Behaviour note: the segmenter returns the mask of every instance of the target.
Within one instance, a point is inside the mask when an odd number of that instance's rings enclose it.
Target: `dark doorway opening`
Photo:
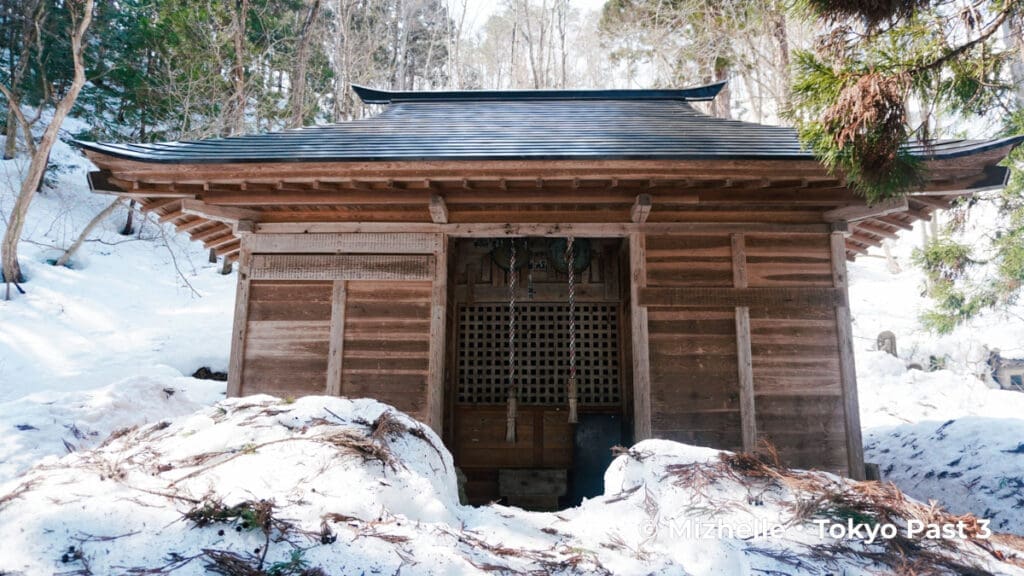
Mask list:
[[[564,258],[565,238],[520,238],[512,251],[509,239],[461,239],[451,242],[449,362],[445,438],[466,478],[465,493],[471,505],[499,501],[528,509],[551,510],[578,504],[582,499],[603,493],[603,473],[612,458],[611,447],[629,442],[632,428],[630,392],[628,299],[629,289],[627,250],[623,239],[589,239],[574,242],[575,331],[570,331],[568,263]],[[577,422],[571,424],[568,411],[569,339],[575,335],[578,409]],[[510,350],[514,350],[516,393],[515,442],[507,440]],[[510,306],[510,260],[516,261],[515,317]]]

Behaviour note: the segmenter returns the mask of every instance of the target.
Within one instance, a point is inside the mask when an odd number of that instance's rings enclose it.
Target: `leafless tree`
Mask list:
[[[85,82],[85,73],[83,59],[83,40],[91,22],[94,4],[94,0],[69,0],[65,5],[70,12],[73,29],[71,33],[71,47],[74,71],[73,79],[65,94],[55,105],[52,118],[30,159],[28,170],[8,219],[8,226],[1,245],[4,280],[7,284],[6,298],[10,299],[10,285],[21,281],[23,277],[18,260],[18,247],[28,210],[44,174],[50,151],[57,139],[61,125],[68,114]],[[4,94],[9,100],[14,96],[9,89],[4,87]],[[11,107],[20,109],[20,103],[15,100],[10,102]]]

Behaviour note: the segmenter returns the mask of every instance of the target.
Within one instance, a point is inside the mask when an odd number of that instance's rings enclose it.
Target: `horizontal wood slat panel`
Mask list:
[[[392,405],[424,422],[427,415],[427,385],[430,345],[431,282],[395,282],[351,281],[346,283],[346,302],[341,384],[342,393],[349,397],[370,397]]]
[[[325,393],[331,310],[332,284],[324,282],[281,282],[252,280],[250,289],[244,358],[244,375],[241,394],[265,393],[285,397]]]
[[[253,253],[278,253],[389,254],[432,254],[438,251],[440,244],[440,235],[425,233],[358,233],[342,234],[315,233],[311,234],[255,234],[252,239]]]
[[[253,256],[251,274],[253,280],[317,280],[321,281],[348,280],[429,280],[433,277],[434,257],[414,255],[307,255],[285,254],[258,254]]]
[[[506,407],[460,406],[456,424],[454,451],[458,462],[468,463],[475,468],[568,468],[572,466],[573,434],[565,412],[557,408],[521,407],[518,413],[516,425],[516,443],[509,443],[506,439]],[[536,431],[542,431],[542,436],[535,435]]]
[[[751,307],[780,306],[832,308],[846,304],[845,291],[836,288],[792,286],[788,287],[719,288],[703,287],[649,287],[639,289],[639,305],[650,307],[666,307],[747,306]]]

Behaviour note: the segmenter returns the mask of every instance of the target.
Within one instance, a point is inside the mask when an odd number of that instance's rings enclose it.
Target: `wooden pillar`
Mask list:
[[[442,434],[443,423],[445,372],[445,354],[448,289],[448,236],[441,234],[438,243],[438,251],[435,255],[435,267],[432,285],[430,329],[430,342],[427,387],[427,405],[426,416],[428,425],[438,434]]]
[[[834,287],[843,290],[842,304],[835,309],[839,355],[839,359],[849,471],[850,477],[862,481],[865,477],[865,470],[854,358],[851,318],[849,307],[848,286],[846,262],[845,232],[832,232],[831,237],[831,262]]]
[[[238,259],[238,274],[236,290],[236,295],[228,373],[227,397],[236,397],[242,395],[242,388],[244,372],[244,360],[247,330],[250,286],[250,267],[252,251],[251,246],[253,236],[249,233],[241,233],[240,251]]]
[[[735,311],[738,380],[741,420],[742,449],[747,452],[753,451],[757,445],[757,434],[754,385],[753,380],[750,323],[749,306],[736,306]],[[732,267],[734,288],[748,288],[746,268],[745,238],[743,234],[732,234],[731,239]]]
[[[647,308],[639,304],[639,291],[647,285],[646,263],[646,237],[644,233],[634,233],[629,236],[630,276],[630,296],[632,356],[634,423],[634,441],[636,442],[652,437],[651,391],[650,370],[648,316]]]
[[[339,280],[333,282],[331,316],[330,323],[328,364],[326,386],[326,394],[333,396],[343,396],[342,384],[345,322],[347,298],[347,281]]]

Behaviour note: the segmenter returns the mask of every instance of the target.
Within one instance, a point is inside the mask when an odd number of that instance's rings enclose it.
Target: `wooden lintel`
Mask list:
[[[907,211],[909,208],[908,202],[906,197],[901,197],[885,200],[871,206],[863,205],[843,207],[828,211],[823,214],[825,220],[829,222],[838,221],[855,221],[867,218]]]
[[[239,220],[234,226],[234,233],[253,233],[255,230],[255,223],[251,220]]]
[[[639,305],[647,307],[736,307],[740,306],[753,307],[771,306],[776,307],[792,306],[797,307],[833,307],[846,304],[845,291],[826,287],[815,287],[793,286],[791,287],[758,287],[738,288],[716,287],[656,288],[644,288],[639,291]]]
[[[642,224],[646,222],[652,208],[652,199],[650,194],[643,193],[645,194],[638,194],[631,209],[631,222],[638,224]]]
[[[241,220],[250,220],[256,222],[260,221],[261,213],[253,210],[238,208],[212,205],[198,200],[185,199],[181,201],[182,203],[182,211],[186,214],[190,214],[202,217],[208,219],[226,223],[233,224]]]
[[[429,203],[429,210],[432,221],[436,224],[447,224],[449,220],[448,208],[443,197],[440,195],[435,193],[430,196]]]
[[[556,237],[574,236],[579,237],[626,237],[638,232],[663,235],[703,233],[735,233],[826,234],[831,232],[829,223],[805,224],[780,224],[757,222],[720,223],[700,222],[647,222],[643,224],[625,223],[489,223],[470,224],[456,223],[444,224],[388,222],[331,222],[283,223],[261,222],[257,219],[256,232],[273,234],[282,233],[364,233],[368,232],[387,233],[441,233],[456,237],[519,237],[523,236]]]

